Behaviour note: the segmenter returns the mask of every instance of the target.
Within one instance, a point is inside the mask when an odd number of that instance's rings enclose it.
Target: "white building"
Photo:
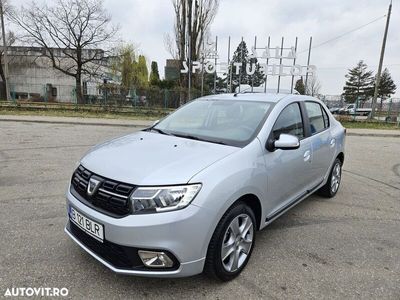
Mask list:
[[[11,95],[15,99],[23,99],[39,101],[76,102],[75,89],[76,84],[75,78],[64,73],[54,68],[50,59],[44,55],[45,48],[33,47],[9,47],[8,51],[9,61],[9,83]],[[84,51],[83,55],[89,57],[96,55],[96,60],[87,64],[85,68],[91,68],[93,76],[86,75],[82,74],[82,80],[83,92],[86,97],[102,97],[102,92],[98,87],[106,81],[115,81],[116,76],[113,74],[109,58],[104,56],[104,51],[96,49],[88,49]],[[74,66],[72,59],[66,56],[61,49],[52,49],[56,59],[61,62],[64,67],[68,65]]]

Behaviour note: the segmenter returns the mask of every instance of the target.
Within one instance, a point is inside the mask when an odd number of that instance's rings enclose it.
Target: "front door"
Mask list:
[[[272,132],[274,139],[278,139],[280,134],[284,133],[293,135],[298,137],[300,141],[300,148],[293,150],[284,150],[278,149],[273,152],[265,151],[265,157],[266,171],[268,179],[268,196],[269,208],[268,215],[272,216],[303,195],[309,185],[311,177],[311,164],[313,156],[310,139],[305,139],[304,123],[298,102],[287,105],[282,111],[275,123]]]

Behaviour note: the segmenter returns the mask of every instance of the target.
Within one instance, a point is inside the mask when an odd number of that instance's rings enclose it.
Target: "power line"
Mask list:
[[[318,67],[318,70],[324,69],[322,70],[329,69],[347,69],[350,67],[346,66],[320,66],[322,67]],[[384,67],[400,67],[400,64],[384,64]],[[378,67],[378,65],[369,65],[370,68],[374,68]]]
[[[313,49],[314,49],[341,38],[349,34],[359,30],[386,17],[386,13],[385,15],[379,17],[365,24],[353,29],[342,34],[331,39],[325,41],[310,48]],[[308,49],[306,49],[299,52],[297,53],[302,53],[308,51]]]

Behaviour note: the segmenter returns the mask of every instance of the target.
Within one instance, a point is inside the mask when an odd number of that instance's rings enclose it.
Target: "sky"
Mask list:
[[[341,94],[348,68],[355,66],[359,60],[363,60],[375,74],[378,68],[379,58],[386,18],[381,18],[386,15],[390,0],[303,0],[299,1],[279,0],[220,0],[219,10],[210,29],[212,40],[218,35],[219,54],[222,60],[227,60],[228,37],[231,36],[231,48],[236,48],[242,37],[250,47],[254,42],[254,37],[257,36],[257,46],[266,46],[268,36],[271,36],[271,45],[276,46],[280,44],[281,37],[285,37],[285,46],[294,46],[294,39],[298,37],[299,63],[305,65],[307,60],[307,49],[310,36],[313,36],[313,48],[311,54],[311,63],[317,67],[317,77],[321,84],[321,93],[329,95]],[[171,0],[104,0],[104,4],[112,17],[112,22],[120,26],[120,38],[137,46],[148,59],[148,66],[153,59],[158,62],[160,73],[163,77],[165,60],[171,57],[164,44],[165,35],[173,33],[174,15]],[[384,62],[384,66],[388,68],[399,89],[394,97],[400,97],[400,36],[397,31],[400,26],[400,0],[394,0]],[[17,7],[25,4],[27,0],[7,0]],[[380,19],[352,33],[344,34],[379,18]],[[291,88],[287,80],[282,82],[283,88]],[[52,3],[52,0],[36,0],[40,2]],[[340,36],[341,37],[325,44],[320,44]]]

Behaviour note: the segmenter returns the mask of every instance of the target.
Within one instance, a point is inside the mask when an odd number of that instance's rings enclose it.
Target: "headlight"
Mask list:
[[[131,196],[133,211],[138,212],[152,211],[157,212],[170,211],[186,207],[192,201],[199,191],[201,187],[201,184],[193,184],[189,185],[172,186],[158,187],[140,187],[135,190]]]

